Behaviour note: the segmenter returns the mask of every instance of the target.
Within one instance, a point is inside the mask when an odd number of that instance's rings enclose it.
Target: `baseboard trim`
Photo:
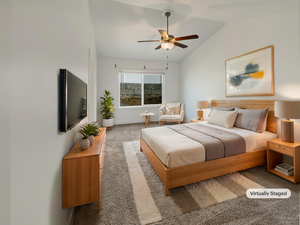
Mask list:
[[[131,124],[141,123],[145,123],[145,120],[140,121],[142,120],[128,120],[126,121],[118,121],[114,123],[114,125],[118,125]],[[152,121],[151,119],[151,122],[158,122],[158,120],[154,120]]]
[[[74,206],[70,214],[68,225],[73,225],[74,224],[75,214],[75,208]]]

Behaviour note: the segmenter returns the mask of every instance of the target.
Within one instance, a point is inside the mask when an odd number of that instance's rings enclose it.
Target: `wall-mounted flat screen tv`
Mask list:
[[[60,89],[59,98],[60,96],[59,103],[59,113],[60,111],[59,120],[59,126],[60,132],[66,132],[76,126],[82,120],[87,117],[87,84],[67,70],[65,69],[60,69]]]

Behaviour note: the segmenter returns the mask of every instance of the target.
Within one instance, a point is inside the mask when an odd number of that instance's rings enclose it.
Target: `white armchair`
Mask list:
[[[184,103],[178,102],[174,103],[169,103],[162,105],[159,109],[159,126],[161,126],[161,122],[177,122],[179,125],[182,121],[183,123],[184,115]],[[168,108],[168,107],[172,107],[173,108]],[[172,110],[169,110],[170,109]]]

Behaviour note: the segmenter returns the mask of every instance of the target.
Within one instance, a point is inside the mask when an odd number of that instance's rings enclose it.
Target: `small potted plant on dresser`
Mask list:
[[[83,125],[79,132],[83,137],[80,143],[81,149],[84,150],[88,148],[89,146],[93,144],[94,140],[94,136],[99,135],[100,131],[100,127],[98,123],[94,122],[95,123],[91,123]],[[85,140],[89,140],[89,144],[87,141]]]
[[[79,131],[79,132],[82,136],[82,138],[80,142],[80,146],[81,150],[85,150],[89,148],[90,144],[89,136],[90,134],[89,128],[88,130],[87,128],[84,124],[84,126],[82,126],[80,130]]]
[[[101,127],[98,122],[93,122],[88,124],[90,124],[90,126],[95,130],[89,135],[98,136],[99,135],[101,131],[100,132],[100,127]]]
[[[102,99],[101,104],[101,110],[100,112],[103,118],[103,123],[101,124],[105,127],[110,127],[112,130],[113,123],[114,113],[113,115],[114,110],[113,106],[114,106],[113,102],[114,98],[111,96],[109,95],[111,94],[110,92],[105,90],[105,92],[104,97],[99,97]]]

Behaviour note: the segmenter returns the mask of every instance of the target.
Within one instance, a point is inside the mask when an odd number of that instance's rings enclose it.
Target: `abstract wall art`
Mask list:
[[[250,52],[243,55],[232,58],[225,61],[225,93],[227,97],[234,96],[257,96],[274,95],[274,82],[273,65],[274,45],[267,47]]]

